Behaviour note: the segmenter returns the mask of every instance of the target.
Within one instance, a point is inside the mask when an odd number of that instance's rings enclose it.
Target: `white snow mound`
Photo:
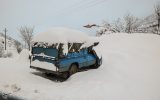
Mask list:
[[[23,49],[20,54],[19,59],[19,60],[23,61],[21,60],[26,61],[29,59],[29,51],[27,49]]]
[[[103,60],[102,64],[100,68],[86,71],[77,73],[70,77],[66,82],[58,83],[54,80],[54,77],[47,77],[40,73],[33,70],[29,68],[29,62],[27,63],[21,62],[23,61],[14,62],[7,58],[0,59],[0,91],[4,91],[6,93],[11,93],[17,96],[26,98],[28,100],[160,100],[160,44],[159,46],[160,40],[160,35],[138,33],[132,34],[119,33],[117,34],[112,34],[106,35],[99,37],[100,45],[96,46],[95,49],[102,53]],[[21,58],[27,57],[27,51],[23,50],[21,54]],[[15,88],[12,89],[13,86],[18,88]]]
[[[33,42],[39,42],[54,43],[69,43],[67,42],[74,43],[83,43],[92,41],[87,34],[80,31],[75,30],[67,28],[60,27],[56,27],[54,28],[47,30],[49,31],[43,32],[37,35],[33,38]]]

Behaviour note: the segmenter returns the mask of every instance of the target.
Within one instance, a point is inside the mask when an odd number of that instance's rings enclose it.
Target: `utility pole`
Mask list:
[[[158,34],[160,34],[159,32],[160,30],[160,11],[158,14],[157,12],[158,18]]]
[[[5,51],[6,49],[6,37],[7,29],[5,27],[4,31],[5,35]]]

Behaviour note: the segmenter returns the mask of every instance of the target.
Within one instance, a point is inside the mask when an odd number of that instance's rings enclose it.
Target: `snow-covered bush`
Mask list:
[[[97,34],[95,35],[100,36],[104,34],[117,33],[118,32],[111,24],[106,21],[103,21],[101,25],[99,27],[98,25]]]
[[[13,56],[12,52],[5,52],[7,53],[3,53],[2,57],[4,58],[8,58],[9,56],[9,58]]]
[[[20,52],[19,61],[29,61],[29,57],[30,53],[29,50],[25,49],[24,49]]]
[[[4,51],[3,46],[0,42],[0,57],[3,57]]]
[[[8,51],[5,51],[3,45],[4,44],[0,44],[0,58],[4,57],[2,58],[12,57],[13,55],[13,53]]]
[[[16,48],[18,53],[20,53],[22,50],[22,46],[20,42],[16,41],[14,41],[15,47]]]
[[[158,30],[157,28],[157,33],[160,34],[159,32],[160,22],[160,2],[159,2],[155,5],[155,9],[156,19],[158,23],[157,22]]]
[[[156,15],[154,14],[152,14],[142,19],[140,27],[138,27],[138,32],[141,33],[152,33],[157,34],[158,32],[158,26],[157,28],[158,23],[156,17]]]
[[[122,19],[120,18],[119,18],[112,23],[106,22],[108,21],[103,21],[101,25],[96,25],[97,29],[97,34],[95,35],[99,36],[104,34],[117,33],[121,33],[119,32],[126,33],[134,33],[138,32],[138,28],[141,26],[142,20],[130,14],[125,15]]]
[[[104,34],[117,33],[121,32],[126,33],[133,33],[137,32],[138,28],[141,24],[141,20],[136,17],[133,16],[129,14],[128,14],[122,19],[118,18],[117,20],[112,23],[109,23],[105,21],[102,22],[102,24],[97,26],[97,34],[95,35],[100,36]]]
[[[138,28],[137,23],[138,19],[132,15],[130,14],[128,14],[124,16],[125,32],[128,33],[133,33],[136,28],[137,26]]]
[[[124,20],[123,22],[121,18],[119,18],[112,23],[114,29],[118,32],[124,32],[124,28],[125,28],[124,24]]]

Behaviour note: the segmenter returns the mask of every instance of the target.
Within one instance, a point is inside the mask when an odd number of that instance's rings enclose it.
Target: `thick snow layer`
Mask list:
[[[41,42],[52,43],[50,44],[55,43],[69,43],[67,42],[75,43],[80,43],[89,42],[91,41],[88,35],[85,33],[75,30],[67,28],[60,27],[56,27],[54,28],[48,30],[48,31],[37,34],[39,35],[34,36],[33,41],[34,42]]]
[[[45,62],[42,62],[38,60],[34,60],[36,61],[32,61],[31,65],[35,67],[37,67],[50,70],[55,71],[56,71],[56,66],[54,64]]]
[[[33,43],[38,42],[38,46],[39,44],[43,44],[47,43],[47,45],[51,45],[57,43],[61,43],[65,44],[63,46],[63,53],[66,54],[68,53],[68,43],[85,43],[81,46],[84,47],[88,47],[92,45],[93,45],[94,42],[100,42],[95,39],[88,36],[87,34],[80,31],[75,30],[67,28],[60,27],[56,27],[54,28],[53,28],[45,32],[39,33],[38,35],[34,36],[33,41]]]
[[[5,49],[5,38],[1,36],[0,37],[0,48],[1,52],[3,52],[2,58],[3,57],[7,57],[5,56],[10,55],[10,57],[14,57],[13,58],[18,56],[18,54],[17,50],[15,46],[14,40],[12,38],[11,40],[7,39],[6,40],[7,41],[6,44],[6,50],[3,49]]]
[[[26,49],[23,49],[20,53],[19,57],[19,61],[28,61],[29,59],[30,52]]]
[[[111,34],[100,37],[101,44],[95,48],[102,54],[103,58],[103,62],[101,67],[97,69],[77,73],[69,78],[66,82],[61,83],[57,83],[54,79],[48,78],[44,78],[42,74],[36,71],[29,68],[29,62],[12,59],[0,59],[0,90],[31,100],[160,100],[160,44],[159,46],[160,40],[160,36],[156,35],[148,34],[129,34],[122,33],[118,34]]]

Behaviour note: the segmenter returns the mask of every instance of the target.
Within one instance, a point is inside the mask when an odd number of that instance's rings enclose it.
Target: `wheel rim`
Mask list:
[[[72,65],[70,71],[70,73],[71,75],[76,73],[78,70],[76,65]]]

